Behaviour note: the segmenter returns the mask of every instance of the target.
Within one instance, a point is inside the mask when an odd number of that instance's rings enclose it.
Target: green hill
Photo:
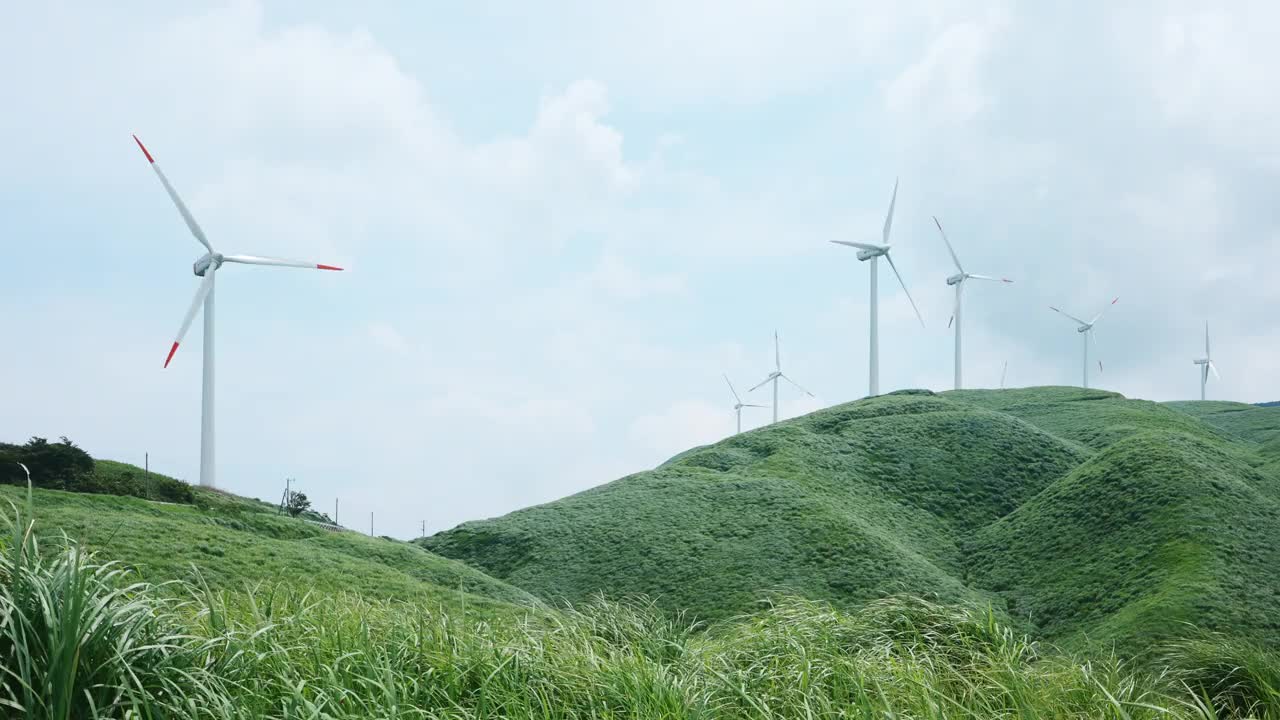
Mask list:
[[[116,561],[136,571],[136,578],[158,584],[176,579],[197,582],[196,574],[214,590],[240,591],[261,583],[303,587],[322,594],[351,592],[373,599],[425,600],[451,605],[463,600],[471,607],[498,610],[510,606],[539,604],[530,594],[458,562],[435,555],[411,544],[347,531],[337,532],[305,521],[277,514],[274,506],[247,498],[195,488],[192,505],[154,502],[138,498],[37,489],[32,492],[36,529],[43,545],[57,542],[64,534],[104,560]],[[26,488],[0,485],[0,506],[25,504]],[[141,471],[121,463],[101,461],[99,472]]]
[[[1170,407],[1193,416],[1239,440],[1255,445],[1264,470],[1273,474],[1280,474],[1280,407],[1272,405],[1260,406],[1221,401],[1169,402]]]
[[[750,610],[769,592],[786,592],[851,607],[894,592],[932,593],[946,601],[992,602],[1044,638],[1068,645],[1100,640],[1135,647],[1180,631],[1180,621],[1280,643],[1280,577],[1275,570],[1280,537],[1276,480],[1266,455],[1268,414],[1255,417],[1244,433],[1187,408],[1129,399],[1109,392],[1052,387],[1005,391],[903,392],[845,404],[682,453],[663,465],[558,501],[490,520],[471,522],[421,541],[429,550],[467,563],[550,601],[582,602],[596,592],[650,594],[664,607],[713,619]]]

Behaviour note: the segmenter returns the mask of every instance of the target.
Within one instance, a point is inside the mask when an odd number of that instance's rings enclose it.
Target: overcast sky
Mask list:
[[[1276,191],[1280,170],[1280,7],[1273,3],[1115,3],[909,2],[656,2],[640,3],[254,3],[24,3],[6,8],[0,30],[6,148],[0,168],[0,441],[68,435],[96,456],[134,462],[193,481],[198,477],[201,347],[198,321],[167,371],[160,366],[197,284],[190,264],[202,254],[129,135],[141,136],[221,252],[304,257],[349,268],[341,274],[229,265],[217,276],[219,484],[237,493],[276,500],[288,475],[325,511],[340,497],[343,524],[401,537],[543,502],[640,470],[734,430],[724,371],[743,391],[771,370],[773,330],[781,334],[783,369],[817,396],[781,389],[785,417],[859,398],[867,392],[867,266],[829,240],[877,241],[895,177],[901,179],[893,254],[928,324],[922,329],[886,267],[881,268],[881,390],[951,387],[950,262],[929,216],[940,216],[967,269],[1016,279],[966,290],[966,381],[994,387],[1007,360],[1009,386],[1080,383],[1079,335],[1048,304],[1087,317],[1121,297],[1097,328],[1102,387],[1153,401],[1196,397],[1204,322],[1211,322],[1222,382],[1211,382],[1209,396],[1250,402],[1280,399],[1280,243]],[[743,424],[756,427],[769,411],[747,411]]]

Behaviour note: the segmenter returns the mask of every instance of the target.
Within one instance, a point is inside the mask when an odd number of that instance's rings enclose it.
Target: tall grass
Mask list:
[[[1250,645],[1206,636],[1174,646],[1163,656],[1167,669],[1153,671],[1110,657],[1087,660],[1044,651],[985,613],[909,598],[888,598],[851,613],[810,601],[782,599],[754,614],[704,628],[664,613],[642,598],[613,603],[602,598],[569,610],[490,620],[436,607],[348,595],[312,594],[292,585],[259,586],[240,592],[214,592],[202,584],[157,587],[130,582],[124,569],[95,562],[69,542],[52,549],[37,546],[28,516],[16,512],[0,555],[0,705],[10,716],[36,718],[502,718],[557,719],[868,718],[1280,718],[1276,656]]]

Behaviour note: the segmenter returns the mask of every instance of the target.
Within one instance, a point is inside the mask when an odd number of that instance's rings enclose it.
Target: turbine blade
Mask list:
[[[758,404],[745,404],[745,403],[741,406],[746,407],[761,408],[765,408],[769,406]]]
[[[762,381],[755,386],[748,389],[748,392],[751,392],[763,386],[773,380],[773,375],[767,377]]]
[[[1098,361],[1099,368],[1099,372],[1103,374],[1103,365],[1102,361]]]
[[[873,251],[882,249],[882,247],[866,243],[861,243],[849,241],[836,240],[832,240],[829,242],[848,246],[863,250]]]
[[[1205,332],[1205,352],[1206,358],[1211,358],[1210,346],[1209,333],[1209,327],[1206,321]]]
[[[1050,309],[1076,322],[1081,325],[1086,325],[1090,324],[1074,316],[1069,314],[1062,310],[1054,306],[1050,306]]]
[[[950,329],[951,327],[954,322],[954,312],[950,317],[947,328]]]
[[[1207,363],[1207,367],[1212,371],[1215,377],[1219,380],[1221,380],[1221,377],[1219,373],[1216,368],[1216,365],[1211,361]]]
[[[775,330],[775,369],[780,371],[780,350],[778,336],[777,332]]]
[[[135,141],[144,154],[160,181],[176,206],[188,227],[197,240],[210,252],[214,252],[204,233],[178,194],[151,155],[135,134],[134,137]]]
[[[891,201],[884,226],[882,236],[883,244],[889,245],[889,239],[896,203],[896,196],[898,189],[898,179],[895,177],[895,183]]]
[[[951,244],[937,217],[934,216],[935,223],[938,228],[940,233],[957,269],[963,274],[965,272]]]
[[[245,264],[304,268],[324,270],[341,271],[341,267],[305,261],[257,256],[247,255],[228,255],[221,258],[225,262],[229,262]]]
[[[1118,302],[1119,298],[1120,297],[1116,297],[1109,305],[1096,315],[1093,319],[1089,324],[1091,325],[1097,322],[1105,313],[1109,308]]]
[[[791,383],[795,387],[811,397],[814,397],[813,393],[804,388],[787,376],[785,375],[781,375],[779,376]]]
[[[990,276],[981,275],[977,274],[969,274],[967,277],[971,279],[975,279],[991,281],[995,282],[996,281],[1008,283],[1013,282],[1004,278],[997,278]]]
[[[918,309],[892,259],[891,254],[887,253],[883,256],[887,259],[897,278],[908,298],[922,326],[926,326]]]
[[[191,324],[197,312],[200,308],[211,288],[216,270],[211,266],[207,271],[186,314],[165,361],[164,365],[165,369],[172,359]]]
[[[731,391],[735,399],[739,403],[741,403],[741,400],[729,379],[727,375],[723,375],[723,376]]]

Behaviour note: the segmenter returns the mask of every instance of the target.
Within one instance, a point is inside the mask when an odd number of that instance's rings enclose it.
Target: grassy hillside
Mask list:
[[[702,629],[643,604],[596,602],[570,611],[541,613],[537,622],[503,613],[486,620],[418,603],[375,601],[355,595],[315,594],[291,586],[221,597],[190,586],[123,586],[128,580],[71,552],[42,553],[19,533],[0,545],[0,585],[0,706],[8,716],[39,720],[78,718],[286,719],[447,718],[458,720],[800,720],[868,718],[1119,718],[1127,720],[1189,720],[1277,717],[1280,709],[1280,657],[1248,643],[1201,637],[1164,648],[1158,669],[1148,671],[1108,656],[1081,657],[1045,653],[986,614],[902,597],[877,601],[848,614],[820,603],[786,599],[752,616]],[[174,592],[194,598],[182,604],[172,602]]]
[[[974,584],[999,591],[1007,599],[1010,615],[1028,617],[1047,638],[1073,638],[1085,632],[1100,639],[1174,637],[1186,632],[1185,623],[1280,641],[1280,506],[1275,497],[1276,480],[1262,475],[1219,444],[1184,434],[1150,430],[1116,442],[1003,519],[981,530],[970,546]]]
[[[1183,631],[1182,621],[1280,643],[1280,562],[1276,480],[1266,462],[1262,435],[1237,432],[1181,409],[1101,391],[1051,387],[1020,390],[898,393],[842,405],[683,453],[664,465],[552,503],[461,526],[421,541],[430,550],[459,559],[549,600],[583,601],[596,592],[649,594],[664,607],[713,619],[748,610],[766,593],[781,591],[852,607],[893,592],[934,593],[945,600],[990,602],[1054,642],[1117,641],[1131,649]]]
[[[1262,406],[1220,401],[1168,402],[1167,406],[1195,417],[1235,438],[1255,446],[1264,470],[1274,474],[1280,474],[1280,407],[1268,405]]]
[[[292,585],[322,593],[354,592],[366,597],[429,601],[451,604],[464,600],[476,608],[537,604],[529,594],[456,561],[442,558],[411,544],[349,532],[336,532],[276,513],[273,507],[259,501],[195,488],[195,505],[159,503],[137,498],[73,493],[36,489],[33,494],[37,533],[47,545],[65,535],[105,560],[116,560],[136,570],[137,578],[155,583],[178,579],[195,582],[197,572],[212,589],[239,591],[259,583]],[[25,503],[26,489],[0,485],[0,507]]]
[[[685,453],[662,466],[547,505],[526,509],[496,520],[468,523],[423,541],[431,550],[459,559],[551,600],[582,601],[601,589],[613,594],[646,593],[671,609],[688,609],[711,620],[752,609],[765,592],[780,591],[849,604],[864,601],[892,590],[918,593],[935,592],[945,599],[979,600],[984,596],[963,584],[964,563],[958,538],[1002,516],[1085,459],[1081,450],[1013,417],[962,405],[928,393],[889,395],[831,409]]]

